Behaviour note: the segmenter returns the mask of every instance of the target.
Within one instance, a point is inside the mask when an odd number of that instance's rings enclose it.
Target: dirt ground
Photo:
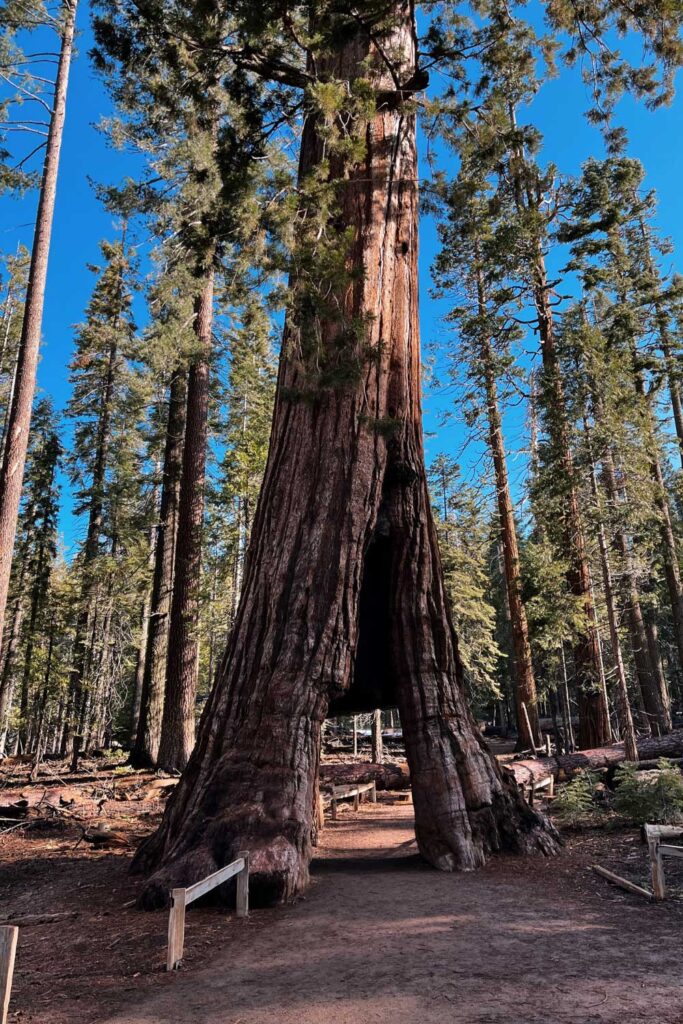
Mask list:
[[[589,871],[596,862],[647,885],[647,859],[637,831],[569,835],[563,852],[554,860],[497,858],[475,875],[442,875],[428,868],[417,857],[412,832],[412,808],[403,795],[384,793],[376,805],[349,806],[326,828],[307,897],[283,908],[254,911],[246,922],[218,909],[192,909],[187,915],[186,954],[182,969],[171,976],[164,971],[167,915],[138,913],[132,906],[138,884],[127,875],[131,849],[95,853],[80,839],[82,829],[73,825],[15,831],[0,839],[0,915],[74,913],[74,917],[22,927],[9,1021],[31,1024],[366,1024],[380,1020],[397,1024],[536,1024],[649,1021],[653,1024],[683,1024],[683,997],[679,931],[683,916],[683,872],[676,871],[680,861],[665,863],[672,899],[658,906],[615,888]],[[107,810],[118,831],[133,837],[154,824],[159,808],[142,811],[128,799]]]

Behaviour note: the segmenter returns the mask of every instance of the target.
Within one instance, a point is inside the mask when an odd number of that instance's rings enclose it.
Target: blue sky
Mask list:
[[[87,51],[90,43],[88,6],[82,5],[78,17],[80,33],[77,55],[72,68],[45,308],[43,349],[38,385],[52,396],[58,408],[63,408],[69,396],[67,367],[73,351],[73,325],[80,321],[93,284],[93,276],[86,265],[99,262],[98,242],[116,232],[112,218],[99,206],[88,180],[114,182],[131,170],[130,157],[111,151],[94,126],[109,107],[105,92],[89,65]],[[656,189],[659,197],[658,225],[673,241],[679,252],[683,243],[683,215],[680,180],[683,167],[683,133],[681,129],[681,101],[652,113],[628,98],[618,107],[618,120],[629,129],[631,155],[644,161],[648,186]],[[603,155],[599,134],[587,124],[582,114],[591,101],[577,71],[563,71],[559,78],[545,85],[534,104],[533,119],[545,138],[542,158],[554,162],[563,174],[576,173],[586,157]],[[435,253],[435,226],[423,220],[421,235],[420,275],[422,336],[425,347],[443,335],[442,317],[445,305],[431,299],[429,269]],[[433,436],[441,412],[453,402],[450,394],[427,394],[425,404],[428,458],[440,452],[460,453],[464,432],[455,419]],[[0,249],[12,253],[18,241],[30,244],[36,196],[29,196],[18,202],[0,202]],[[521,474],[525,460],[516,453],[523,447],[523,416],[519,411],[509,415],[506,422],[513,480]],[[80,525],[73,520],[69,495],[65,486],[62,528],[68,551],[81,534]],[[474,445],[462,460],[466,471],[479,467],[481,451]]]

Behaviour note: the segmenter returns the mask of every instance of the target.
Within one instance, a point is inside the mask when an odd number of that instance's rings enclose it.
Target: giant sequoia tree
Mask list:
[[[268,463],[245,566],[243,590],[232,635],[201,724],[197,745],[157,833],[138,851],[137,869],[156,869],[144,892],[147,905],[167,899],[168,883],[199,878],[243,849],[250,849],[253,887],[263,900],[285,899],[307,884],[316,793],[321,723],[328,713],[399,704],[413,788],[418,845],[426,860],[442,870],[477,867],[491,850],[553,850],[550,827],[529,808],[487,750],[464,700],[457,646],[447,608],[423,459],[417,302],[417,173],[413,92],[424,82],[418,73],[413,5],[402,1],[391,5],[365,4],[362,11],[320,13],[309,38],[307,107],[299,166],[298,244],[293,263],[290,313],[283,342]]]

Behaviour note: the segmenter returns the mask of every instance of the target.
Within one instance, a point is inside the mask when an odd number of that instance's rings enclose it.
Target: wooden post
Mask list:
[[[353,717],[353,755],[356,756],[358,755],[358,736],[357,721],[357,717],[355,714]]]
[[[186,901],[185,900],[186,892],[184,888],[172,889],[172,905],[169,917],[168,936],[167,971],[174,970],[182,959],[184,948],[184,934]]]
[[[528,711],[525,703],[521,702],[521,707],[531,744],[532,752],[535,757],[537,754],[537,749],[530,722]]]
[[[550,757],[552,753],[551,750],[551,743],[550,734],[546,734],[545,741],[546,756]]]
[[[384,758],[383,750],[382,727],[382,714],[381,709],[376,709],[373,713],[372,726],[372,740],[371,744],[372,752],[372,761],[375,763],[382,763]]]
[[[11,991],[19,928],[15,926],[0,926],[0,1020],[0,1024],[7,1024],[8,1011]]]
[[[358,792],[356,792],[353,798],[354,802],[353,807],[354,805],[354,811],[358,811],[360,802],[360,797]]]
[[[73,743],[72,758],[70,766],[70,770],[73,774],[77,771],[79,758],[83,741],[83,737],[77,734],[73,736]]]
[[[240,918],[248,916],[249,910],[249,853],[246,851],[240,851],[237,856],[244,860],[244,866],[237,876],[236,905],[236,916]]]
[[[374,780],[372,784],[372,788],[370,791],[370,801],[375,804],[377,801],[376,783]]]
[[[665,881],[659,837],[652,837],[648,836],[648,845],[651,863],[651,873],[653,893],[655,900],[664,900],[665,896]]]
[[[333,795],[331,801],[331,817],[333,820],[337,820],[337,801]]]

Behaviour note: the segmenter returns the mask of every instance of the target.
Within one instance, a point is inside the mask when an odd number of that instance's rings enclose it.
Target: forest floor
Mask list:
[[[636,1021],[683,1024],[679,931],[683,918],[683,862],[665,861],[671,898],[658,905],[615,888],[589,870],[595,862],[648,886],[647,853],[636,830],[568,832],[562,852],[554,859],[497,857],[476,874],[444,875],[431,870],[417,857],[412,828],[412,807],[404,794],[380,792],[378,804],[344,805],[336,822],[327,822],[306,897],[284,908],[253,911],[245,922],[220,909],[192,908],[187,915],[185,960],[179,973],[164,972],[167,914],[143,914],[132,907],[139,883],[127,873],[135,839],[154,825],[162,805],[151,776],[116,782],[89,782],[94,823],[105,818],[127,846],[101,852],[84,843],[75,787],[22,786],[10,795],[60,805],[53,822],[0,835],[0,917],[23,918],[9,1020],[21,1024],[363,1024],[379,1021],[395,1024],[607,1024]],[[47,914],[69,915],[38,923]]]

